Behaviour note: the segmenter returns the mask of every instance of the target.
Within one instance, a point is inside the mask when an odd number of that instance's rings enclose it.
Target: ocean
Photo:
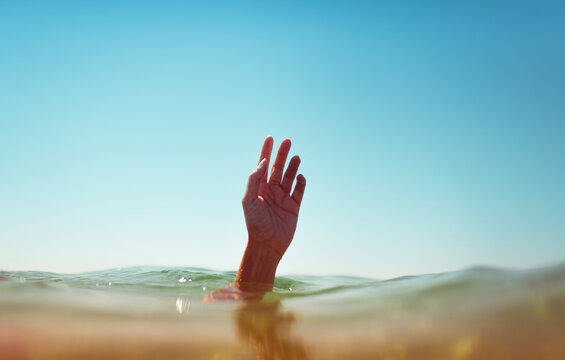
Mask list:
[[[518,270],[478,267],[451,272],[402,277],[384,280],[345,276],[281,276],[276,278],[274,289],[260,302],[223,301],[210,303],[201,301],[205,295],[233,282],[236,273],[189,267],[135,267],[71,274],[61,274],[33,271],[0,271],[0,359],[355,359],[565,359],[565,264],[536,269]]]

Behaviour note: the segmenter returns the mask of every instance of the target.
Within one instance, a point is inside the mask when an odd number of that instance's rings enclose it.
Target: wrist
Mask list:
[[[238,288],[243,291],[249,291],[266,292],[271,290],[273,285],[277,267],[282,256],[269,246],[262,242],[249,238],[236,279],[235,283]]]

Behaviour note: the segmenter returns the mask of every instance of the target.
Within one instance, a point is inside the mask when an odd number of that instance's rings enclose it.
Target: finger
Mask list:
[[[290,194],[292,186],[293,183],[297,173],[297,171],[301,161],[298,155],[291,158],[291,159],[284,175],[283,180],[281,186],[284,192],[288,194]]]
[[[274,163],[272,168],[271,175],[269,181],[270,184],[280,184],[282,176],[287,157],[291,146],[291,142],[288,138],[282,141],[280,146]]]
[[[296,179],[297,181],[294,190],[292,194],[292,199],[300,206],[303,196],[306,184],[306,180],[304,176],[301,174],[299,174]]]
[[[268,169],[269,164],[272,150],[273,146],[273,140],[272,136],[267,136],[262,147],[261,154],[259,159],[259,163],[264,159],[266,159],[266,164],[265,169]],[[267,180],[267,172],[265,172],[261,180],[264,182],[268,181]]]
[[[249,202],[255,199],[257,196],[263,175],[267,172],[267,160],[263,159],[256,168],[250,175],[248,181],[246,192],[243,199],[243,203]]]

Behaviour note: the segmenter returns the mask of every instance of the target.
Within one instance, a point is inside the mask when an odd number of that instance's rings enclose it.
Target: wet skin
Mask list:
[[[297,175],[300,160],[299,156],[293,156],[285,170],[285,166],[291,145],[290,139],[283,140],[279,148],[269,176],[268,169],[273,148],[273,138],[269,135],[265,140],[262,147],[258,165],[249,177],[246,191],[242,202],[248,234],[248,242],[237,275],[235,283],[208,295],[204,301],[227,299],[252,298],[260,298],[266,292],[272,289],[278,264],[292,241],[296,228],[300,207],[305,189],[306,181],[302,174]],[[296,184],[292,192],[292,186],[296,179]]]

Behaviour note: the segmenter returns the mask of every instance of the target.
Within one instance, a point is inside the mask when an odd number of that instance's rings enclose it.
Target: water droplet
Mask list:
[[[183,283],[187,282],[187,280],[184,276],[180,276],[182,277],[178,280],[179,283]]]
[[[288,289],[289,291],[293,291],[293,290],[290,286]]]
[[[206,290],[206,286],[204,285],[202,288],[203,292],[204,291]]]

